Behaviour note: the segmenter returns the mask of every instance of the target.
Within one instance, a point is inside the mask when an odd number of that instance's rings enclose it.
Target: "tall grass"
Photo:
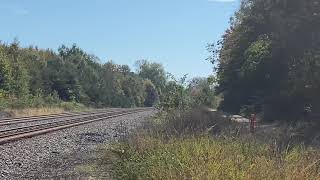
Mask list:
[[[16,117],[35,116],[44,115],[62,113],[68,111],[79,111],[88,110],[88,108],[81,104],[72,102],[61,102],[61,103],[49,106],[43,106],[27,108],[15,108],[5,109],[4,112],[7,112],[8,115],[10,115],[10,117]]]
[[[250,179],[254,180],[259,179],[294,179],[298,180],[305,179],[320,179],[320,166],[319,162],[320,156],[318,151],[297,147],[290,150],[275,154],[271,146],[244,142],[234,139],[218,139],[205,136],[203,137],[173,138],[167,139],[163,139],[151,137],[137,137],[124,144],[117,147],[119,151],[116,153],[119,159],[114,165],[114,177],[118,179],[196,179],[200,180],[205,179],[232,179],[236,180],[241,179]]]
[[[112,173],[115,179],[230,179],[271,179],[275,180],[280,179],[320,179],[320,154],[318,150],[310,147],[306,147],[298,143],[293,145],[289,143],[291,135],[278,133],[280,130],[263,136],[264,131],[254,136],[248,134],[247,127],[235,124],[229,122],[219,114],[205,112],[201,110],[197,110],[192,112],[171,112],[161,113],[144,126],[133,133],[124,140],[114,144],[108,148],[102,159],[100,168],[104,167],[103,165],[108,164],[108,169],[112,163]]]
[[[63,108],[51,107],[43,107],[41,108],[31,108],[19,109],[15,109],[7,110],[12,116],[13,117],[18,117],[31,116],[46,115],[50,114],[63,113],[65,110]]]
[[[11,96],[8,94],[4,94],[0,92],[0,112],[1,116],[6,117],[4,116],[15,117],[27,116],[38,115],[43,115],[56,113],[60,113],[66,111],[70,111],[83,110],[88,109],[84,105],[76,102],[65,102],[61,100],[56,92],[46,96],[45,97],[40,89],[35,95],[28,94],[20,97]]]

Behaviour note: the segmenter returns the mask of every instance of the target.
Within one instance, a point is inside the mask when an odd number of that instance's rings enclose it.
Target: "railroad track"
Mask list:
[[[57,114],[44,115],[38,116],[23,117],[15,118],[6,118],[0,119],[0,127],[5,125],[9,125],[21,123],[32,122],[38,121],[49,120],[53,119],[71,117],[80,116],[93,114],[101,112],[105,112],[107,110],[103,109],[105,110],[86,111],[82,112],[69,112]],[[114,112],[118,111],[115,109],[111,110],[108,110],[108,112]],[[119,108],[118,110],[119,111]]]
[[[0,127],[8,125],[31,122],[36,122],[36,124],[4,129],[0,130],[0,145],[3,144],[25,138],[27,138],[47,133],[68,128],[81,125],[116,117],[135,113],[150,110],[150,108],[137,108],[133,109],[129,109],[107,110],[102,110],[89,112],[77,113],[66,113],[49,115],[41,116],[37,116],[17,118],[7,119],[0,120]],[[49,120],[53,120],[49,122],[45,122]]]

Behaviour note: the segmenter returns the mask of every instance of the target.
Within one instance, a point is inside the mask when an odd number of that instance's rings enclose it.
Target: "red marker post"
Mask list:
[[[251,114],[250,123],[250,132],[253,133],[255,132],[256,124],[256,115],[255,114]]]

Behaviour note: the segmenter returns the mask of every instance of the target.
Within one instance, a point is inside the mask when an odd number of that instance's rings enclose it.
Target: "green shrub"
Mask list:
[[[264,131],[256,132],[255,137],[248,133],[249,131],[246,125],[234,124],[217,112],[212,112],[201,109],[196,109],[189,112],[174,110],[160,113],[142,127],[138,129],[128,137],[110,146],[107,150],[99,166],[103,170],[109,169],[111,163],[112,169],[112,173],[115,179],[228,179],[243,180],[270,179],[276,180],[279,179],[320,179],[320,156],[319,151],[301,145],[297,142],[292,141],[290,130],[284,131],[289,126],[280,127],[274,132],[269,131],[266,135]]]
[[[252,143],[248,143],[233,139],[218,139],[206,136],[200,137],[176,138],[165,139],[143,136],[137,137],[131,138],[127,143],[113,147],[113,153],[119,157],[119,160],[115,162],[113,172],[116,179],[212,179],[232,179],[237,180],[242,179],[246,180],[251,179],[309,179],[320,179],[320,174],[319,153],[310,149],[295,148],[290,151],[274,154],[271,146]]]

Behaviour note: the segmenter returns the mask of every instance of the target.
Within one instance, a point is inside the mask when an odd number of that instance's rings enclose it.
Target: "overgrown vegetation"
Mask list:
[[[320,20],[319,15],[320,3],[316,0],[242,0],[241,7],[231,21],[231,26],[217,45],[209,45],[208,50],[212,52],[212,56],[208,58],[216,67],[216,77],[207,79],[197,100],[188,94],[198,93],[192,90],[192,83],[185,85],[185,78],[172,84],[168,83],[169,89],[159,105],[161,111],[150,123],[122,141],[108,148],[103,162],[107,162],[111,155],[118,161],[113,161],[113,174],[116,179],[298,179],[320,179],[319,143],[314,143],[315,140],[319,142],[318,126],[318,117],[308,118],[311,111],[313,115],[319,113],[320,67]],[[264,120],[275,120],[278,124],[269,124],[261,126],[257,129],[254,135],[250,133],[247,125],[232,123],[221,114],[208,111],[189,111],[201,105],[217,105],[218,101],[216,95],[222,96],[222,101],[219,105],[219,109],[233,114],[240,113],[246,115],[259,112]],[[313,120],[296,123],[300,119]],[[211,98],[211,93],[215,89],[213,96],[214,102]],[[202,82],[195,80],[198,87]],[[216,88],[209,87],[216,84]]]
[[[106,107],[110,106],[121,107],[129,107],[142,106],[146,105],[151,106],[157,102],[158,98],[158,91],[151,81],[147,81],[148,77],[138,75],[144,72],[144,69],[134,74],[127,65],[116,65],[110,61],[104,64],[99,64],[100,60],[96,57],[85,52],[74,44],[71,48],[62,45],[59,49],[57,53],[50,50],[43,50],[36,47],[21,48],[17,40],[8,45],[6,44],[0,44],[0,63],[1,79],[0,83],[2,108],[10,107],[11,108],[36,107],[49,106],[60,103],[62,101],[80,103],[87,106],[100,107]],[[141,66],[152,68],[153,63],[144,62]],[[163,67],[159,65],[158,71],[164,72]]]
[[[147,137],[138,137],[124,146],[120,146],[117,153],[120,159],[116,164],[114,168],[115,177],[118,179],[211,179],[232,179],[236,180],[243,179],[294,179],[298,180],[305,179],[319,179],[319,152],[311,149],[296,148],[276,154],[270,146],[253,143],[239,141],[235,139],[217,139],[210,137],[169,138],[169,140],[159,138]]]
[[[293,121],[304,118],[311,112],[320,113],[319,93],[320,87],[320,3],[316,0],[242,0],[241,7],[231,20],[231,26],[217,44],[208,46],[208,50],[212,52],[212,56],[208,58],[216,68],[215,76],[207,78],[197,78],[187,81],[187,76],[177,79],[166,72],[161,64],[153,63],[143,60],[137,62],[137,72],[132,72],[128,65],[116,65],[112,61],[102,64],[98,58],[85,52],[75,45],[68,47],[62,45],[56,53],[51,50],[42,50],[35,47],[22,48],[16,40],[10,44],[0,44],[0,109],[34,107],[56,107],[66,109],[88,106],[99,107],[126,107],[157,106],[160,113],[148,124],[108,148],[99,168],[109,167],[112,162],[112,173],[115,179],[298,179],[320,179],[320,160],[319,150],[308,145],[319,139],[318,130],[319,122],[316,116],[313,122],[293,123],[292,126],[285,123],[274,126],[261,126],[254,135],[250,134],[247,125],[234,124],[217,112],[205,110],[199,107],[216,108],[219,104],[219,109],[230,113],[247,115],[253,113],[260,113],[264,120]]]
[[[169,104],[174,102],[178,91],[183,92],[183,98],[191,99],[191,89],[187,90],[188,83],[185,80],[181,83],[177,81],[165,71],[162,65],[157,63],[152,63],[145,60],[137,61],[137,72],[132,72],[128,65],[119,65],[115,64],[111,61],[102,64],[96,56],[88,54],[75,45],[68,47],[62,45],[56,53],[49,49],[45,50],[32,46],[25,48],[19,46],[19,42],[16,40],[10,44],[0,44],[0,109],[12,109],[50,107],[61,107],[72,108],[66,106],[82,104],[86,106],[97,107],[134,107],[153,106],[164,103]],[[192,89],[197,91],[197,95],[193,94],[193,98],[198,95],[212,93],[212,88],[209,81],[199,78],[191,83]],[[210,100],[202,98],[200,101],[207,101],[210,105],[213,95]]]
[[[41,108],[33,108],[15,109],[7,110],[11,117],[18,117],[35,116],[41,115],[56,114],[62,113],[66,110],[64,108],[52,107],[43,107]],[[74,110],[73,108],[72,110]]]
[[[120,141],[107,147],[99,165],[99,170],[110,171],[110,166],[112,166],[111,172],[114,179],[236,179],[312,179],[320,179],[320,172],[319,149],[303,145],[302,141],[296,141],[289,132],[284,130],[288,128],[264,128],[258,129],[255,135],[250,135],[248,126],[230,122],[218,112],[209,112],[205,109],[201,110],[197,110],[186,112],[179,111],[167,113],[163,112],[154,117],[151,122],[145,124],[142,128],[138,129],[128,136]]]
[[[222,39],[216,47],[216,50],[210,48],[214,54],[210,59],[217,67],[217,78],[218,82],[217,93],[223,93],[223,100],[219,108],[232,113],[237,113],[241,112],[247,114],[254,112],[259,112],[263,114],[266,119],[278,119],[295,120],[300,118],[306,110],[311,109],[315,113],[319,113],[320,103],[319,98],[320,58],[320,4],[318,0],[243,0],[240,9],[231,20],[231,26],[225,33]]]

